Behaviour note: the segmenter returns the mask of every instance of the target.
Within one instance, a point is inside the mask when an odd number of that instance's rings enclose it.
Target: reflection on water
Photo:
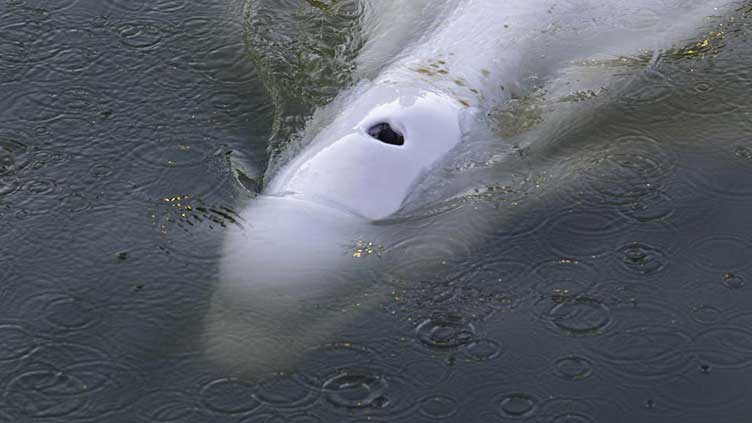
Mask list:
[[[264,311],[270,297],[227,294],[218,280],[223,241],[228,232],[253,225],[239,214],[284,138],[300,129],[314,107],[327,102],[352,76],[346,65],[361,42],[353,32],[358,9],[352,2],[266,1],[249,31],[241,2],[16,0],[0,5],[0,120],[0,223],[3,245],[0,257],[0,421],[254,422],[381,421],[732,421],[751,415],[752,315],[749,311],[752,215],[752,106],[748,92],[752,81],[747,11],[742,9],[722,42],[716,37],[704,55],[681,51],[661,57],[648,72],[623,72],[615,90],[557,98],[542,97],[510,136],[520,141],[509,169],[489,173],[498,153],[472,157],[442,172],[476,182],[449,199],[395,220],[343,247],[346,261],[355,261],[359,280],[341,282],[351,288],[311,300],[287,299],[296,318]],[[282,357],[296,349],[293,359],[256,365],[247,348],[272,344]],[[566,107],[561,122],[542,126],[551,107]],[[207,316],[222,316],[213,328],[227,345],[207,337]],[[247,39],[283,43],[247,52]],[[544,135],[556,143],[523,144],[525,134]],[[293,102],[301,87],[315,87],[300,105]],[[279,69],[294,69],[283,82],[272,78]],[[269,97],[261,81],[281,87]],[[259,323],[278,325],[267,332]]]

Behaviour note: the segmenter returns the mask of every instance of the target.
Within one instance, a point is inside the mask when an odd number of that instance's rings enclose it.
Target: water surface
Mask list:
[[[535,133],[545,109],[556,102],[542,94],[517,101],[493,116],[507,130],[499,133],[517,156],[511,169],[484,173],[459,196],[430,206],[415,228],[465,222],[467,239],[445,238],[441,229],[385,246],[356,244],[353,259],[373,260],[391,271],[371,277],[390,294],[367,307],[355,301],[336,304],[347,322],[313,348],[291,370],[255,375],[219,365],[206,356],[201,336],[215,290],[223,236],[236,222],[236,211],[252,199],[270,160],[272,168],[284,162],[284,152],[311,113],[358,76],[349,64],[361,42],[356,31],[358,9],[350,3],[307,1],[262,2],[251,20],[242,1],[12,0],[0,4],[0,219],[1,235],[0,421],[216,422],[419,421],[672,422],[739,421],[751,415],[752,361],[752,236],[752,116],[749,18],[742,9],[721,37],[705,33],[707,45],[666,53],[647,71],[627,71],[615,90],[573,93],[565,102],[579,117],[542,132],[551,141],[516,149],[513,142]],[[494,157],[472,156],[440,174],[444,178],[492,167]]]

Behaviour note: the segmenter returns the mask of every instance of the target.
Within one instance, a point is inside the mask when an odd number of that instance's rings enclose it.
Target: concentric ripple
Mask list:
[[[143,382],[138,371],[125,363],[115,363],[102,352],[82,345],[55,343],[48,343],[36,349],[25,357],[20,371],[16,377],[9,382],[4,395],[7,402],[18,411],[39,418],[63,418],[68,416],[78,418],[93,418],[120,411],[133,404],[141,393]]]
[[[322,386],[328,400],[338,407],[353,408],[361,408],[372,407],[381,408],[388,404],[385,395],[388,384],[384,377],[367,369],[343,369],[325,380]]]
[[[0,326],[0,362],[12,361],[22,358],[31,351],[36,346],[37,342],[34,338],[34,336],[22,327],[17,325],[4,324]]]
[[[694,265],[702,270],[719,274],[730,274],[747,269],[752,263],[752,249],[749,241],[742,236],[737,234],[715,234],[696,240],[690,247],[693,258],[691,261]]]
[[[45,10],[51,12],[61,12],[71,8],[75,6],[80,0],[53,0],[49,1],[43,0],[19,0],[18,4],[22,4],[23,6],[33,10]]]
[[[441,395],[431,395],[420,400],[419,411],[421,414],[429,418],[436,420],[446,419],[456,414],[458,410],[458,405],[456,400],[450,397]]]
[[[199,415],[199,409],[193,399],[182,392],[174,390],[157,390],[144,393],[137,407],[140,413],[141,417],[147,421],[163,423],[175,423],[195,420]]]
[[[85,329],[97,324],[101,317],[100,313],[92,304],[88,303],[85,299],[73,297],[63,293],[47,292],[33,297],[24,303],[24,308],[39,310],[45,322],[55,328],[64,331],[73,331]]]
[[[299,410],[306,408],[314,403],[318,397],[318,392],[312,389],[303,375],[295,374],[276,374],[266,378],[259,382],[255,398],[260,402],[278,409],[294,408]]]
[[[595,195],[589,202],[599,205],[613,206],[621,210],[628,216],[633,216],[637,219],[655,220],[670,215],[672,207],[670,202],[666,203],[664,191],[674,171],[676,159],[660,140],[644,134],[616,135],[602,150],[590,154],[592,158],[584,174]],[[616,131],[622,132],[617,127]]]
[[[691,340],[685,332],[669,326],[640,326],[618,331],[613,331],[600,339],[598,343],[591,346],[595,359],[609,365],[604,368],[631,382],[640,385],[651,386],[655,381],[664,380],[677,372],[683,371],[689,365],[691,354],[688,350]]]
[[[660,190],[657,190],[651,194],[642,197],[620,209],[620,212],[626,217],[641,223],[662,222],[667,221],[674,214],[676,206],[675,201],[672,196]]]
[[[141,373],[129,363],[116,363],[105,361],[95,361],[71,365],[65,368],[65,372],[85,384],[85,391],[86,406],[77,413],[86,418],[95,418],[101,416],[105,416],[128,409],[139,399],[145,386],[145,381]]]
[[[571,209],[559,213],[548,223],[545,239],[552,253],[558,256],[579,259],[593,258],[608,253],[608,240],[612,239],[626,229],[626,221],[616,216],[610,216],[603,211],[588,209]]]
[[[253,397],[256,387],[244,381],[237,379],[222,378],[213,381],[205,385],[201,391],[201,396],[204,404],[208,409],[221,414],[239,414],[250,412],[259,407],[262,404]]]
[[[720,372],[698,372],[679,375],[655,387],[656,390],[665,403],[671,407],[685,411],[689,415],[695,415],[709,409],[726,409],[740,407],[748,400],[747,393],[751,387],[749,381],[743,378],[735,378],[730,387],[728,377]]]
[[[462,350],[463,356],[466,357],[469,361],[478,362],[486,361],[495,359],[501,355],[504,351],[503,345],[496,341],[489,339],[479,339],[466,344]]]
[[[633,242],[623,246],[619,249],[620,257],[620,263],[623,269],[630,273],[638,275],[651,275],[662,271],[666,266],[668,262],[666,255],[660,248],[647,244],[637,242]]]
[[[629,105],[635,104],[644,106],[662,103],[669,99],[675,89],[675,86],[669,75],[654,67],[649,67],[644,71],[638,73],[618,94],[617,99],[623,103]]]
[[[555,374],[562,379],[572,381],[578,381],[586,379],[591,376],[593,369],[593,365],[590,359],[583,356],[573,355],[568,355],[556,359],[554,363]]]
[[[673,108],[676,114],[699,117],[706,119],[711,119],[720,115],[733,113],[741,109],[741,102],[732,94],[736,86],[744,86],[744,82],[739,80],[738,72],[727,72],[726,78],[720,79],[717,75],[711,74],[712,78],[705,79],[702,72],[685,72],[673,72],[674,85],[679,88],[669,100],[668,105]]]
[[[399,278],[418,279],[430,278],[439,269],[445,266],[447,262],[453,262],[470,254],[470,240],[460,239],[451,233],[441,234],[428,234],[422,235],[416,234],[412,237],[409,236],[386,248],[382,254],[382,259],[389,273]]]
[[[188,144],[181,140],[181,135],[174,133],[167,139],[142,140],[139,147],[132,153],[135,160],[153,169],[176,168],[184,168],[197,167],[205,164],[214,157],[217,152],[217,146]],[[184,138],[191,139],[190,134],[185,134]]]
[[[422,344],[433,349],[444,350],[451,350],[470,343],[475,339],[477,330],[473,323],[460,316],[452,315],[438,315],[421,322],[416,328],[416,335]]]
[[[56,26],[49,21],[31,18],[25,19],[20,14],[11,18],[4,15],[3,20],[8,23],[0,27],[0,48],[5,54],[0,57],[0,63],[12,66],[22,64],[36,64],[47,61],[60,50],[60,45],[55,42]]]
[[[398,418],[413,409],[418,403],[419,399],[415,397],[416,393],[413,386],[409,384],[402,377],[384,369],[380,369],[366,366],[362,367],[342,367],[324,378],[321,389],[327,402],[333,407],[331,411],[350,416],[371,416],[376,419],[383,418],[388,420]]]
[[[84,407],[86,400],[85,394],[88,388],[83,381],[69,374],[53,368],[48,370],[37,370],[26,372],[12,379],[8,383],[4,396],[9,405],[34,418],[63,418]]]
[[[498,308],[505,309],[509,308],[509,294],[526,289],[523,282],[528,276],[530,269],[530,264],[514,260],[499,252],[495,252],[487,257],[475,257],[465,265],[460,266],[458,278],[464,286],[471,285],[499,299]]]
[[[548,297],[555,303],[570,299],[587,292],[598,282],[598,272],[589,262],[574,260],[567,258],[563,258],[559,260],[547,260],[536,265],[531,271],[531,275],[536,282],[534,286],[536,292],[544,297]]]
[[[532,395],[522,392],[521,392],[502,395],[498,401],[498,405],[502,415],[505,416],[518,419],[529,417],[535,413],[536,411],[539,400]]]
[[[227,86],[241,86],[253,80],[256,76],[256,72],[250,61],[247,60],[245,45],[241,43],[235,44],[228,43],[208,51],[198,60],[191,62],[192,67],[200,72],[212,80]],[[244,31],[239,26],[237,31]]]
[[[0,134],[0,177],[5,177],[11,175],[16,174],[28,164],[30,160],[29,149],[25,143],[12,134]]]
[[[691,318],[697,322],[705,325],[709,325],[714,324],[722,319],[723,314],[723,310],[720,309],[711,305],[701,305],[699,306],[693,307],[692,311]]]
[[[733,368],[745,366],[752,364],[752,332],[745,327],[739,326],[718,326],[702,332],[693,340],[693,345],[697,352],[698,358],[704,363],[708,363],[718,367]]]
[[[697,196],[717,198],[738,203],[752,198],[752,189],[740,175],[748,173],[752,170],[752,160],[746,157],[747,142],[735,143],[723,136],[713,142],[720,144],[717,148],[699,152],[701,162],[688,171],[688,183],[696,192]]]
[[[612,318],[610,309],[607,305],[596,299],[585,296],[578,296],[572,299],[569,299],[555,305],[550,311],[547,317],[556,328],[566,334],[571,335],[600,335],[605,331],[611,322]]]
[[[154,22],[129,22],[121,24],[117,27],[116,31],[123,45],[135,49],[144,50],[157,48],[162,41],[165,30],[161,28],[159,24]]]
[[[399,369],[399,373],[412,383],[422,387],[429,387],[438,385],[446,381],[451,375],[452,367],[447,365],[442,361],[436,360],[431,358],[410,362]]]
[[[12,176],[0,176],[0,198],[11,195],[19,189],[21,184],[20,180],[16,177]]]

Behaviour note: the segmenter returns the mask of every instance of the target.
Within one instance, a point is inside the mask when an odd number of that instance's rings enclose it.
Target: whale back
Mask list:
[[[698,30],[712,24],[711,17],[729,13],[738,2],[734,0],[636,0],[628,2],[593,0],[450,0],[431,2],[430,11],[421,6],[424,2],[383,1],[367,0],[365,4],[380,6],[365,7],[361,21],[366,22],[361,28],[365,42],[355,61],[367,70],[374,69],[372,63],[378,58],[384,64],[375,78],[376,82],[422,80],[470,105],[484,107],[508,100],[510,91],[519,97],[529,92],[528,78],[534,77],[538,83],[550,80],[568,63],[581,61],[635,56],[672,47],[687,42],[699,35]],[[402,29],[402,24],[417,28],[422,32],[416,35],[416,29]]]
[[[634,54],[679,42],[721,6],[732,4],[729,0],[694,1],[668,0],[661,2],[638,0],[627,5],[591,0],[449,0],[429,3],[422,0],[415,2],[364,2],[362,21],[365,41],[355,63],[368,68],[377,60],[387,62],[370,83],[361,84],[344,94],[327,113],[330,120],[308,135],[307,146],[268,184],[265,194],[288,195],[350,211],[369,220],[383,219],[397,212],[424,175],[461,142],[463,133],[470,133],[484,111],[526,92],[529,76],[548,84],[571,62]],[[369,133],[378,127],[403,140],[399,146],[383,141]],[[402,51],[395,52],[396,45],[402,45]]]

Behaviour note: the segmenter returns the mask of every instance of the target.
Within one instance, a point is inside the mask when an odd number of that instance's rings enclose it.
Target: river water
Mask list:
[[[416,227],[469,222],[467,240],[447,239],[441,231],[388,246],[358,244],[353,258],[383,262],[398,278],[373,276],[372,285],[387,287],[388,295],[369,305],[345,304],[346,323],[313,347],[291,368],[250,375],[241,366],[223,366],[207,356],[203,333],[215,290],[224,233],[237,225],[237,211],[253,199],[265,172],[284,162],[284,149],[314,111],[357,77],[351,63],[358,46],[357,9],[351,2],[271,1],[103,0],[9,0],[0,4],[0,294],[0,422],[340,422],[393,421],[676,422],[741,421],[752,415],[752,247],[752,61],[748,6],[689,47],[666,53],[646,70],[636,71],[626,58],[616,89],[574,93],[566,102],[580,117],[535,133],[550,104],[542,93],[521,99],[492,114],[502,138],[522,141],[527,134],[546,134],[557,142],[516,148],[515,170],[468,178],[477,184],[431,209]],[[441,174],[444,181],[492,165],[493,158],[475,156]]]

